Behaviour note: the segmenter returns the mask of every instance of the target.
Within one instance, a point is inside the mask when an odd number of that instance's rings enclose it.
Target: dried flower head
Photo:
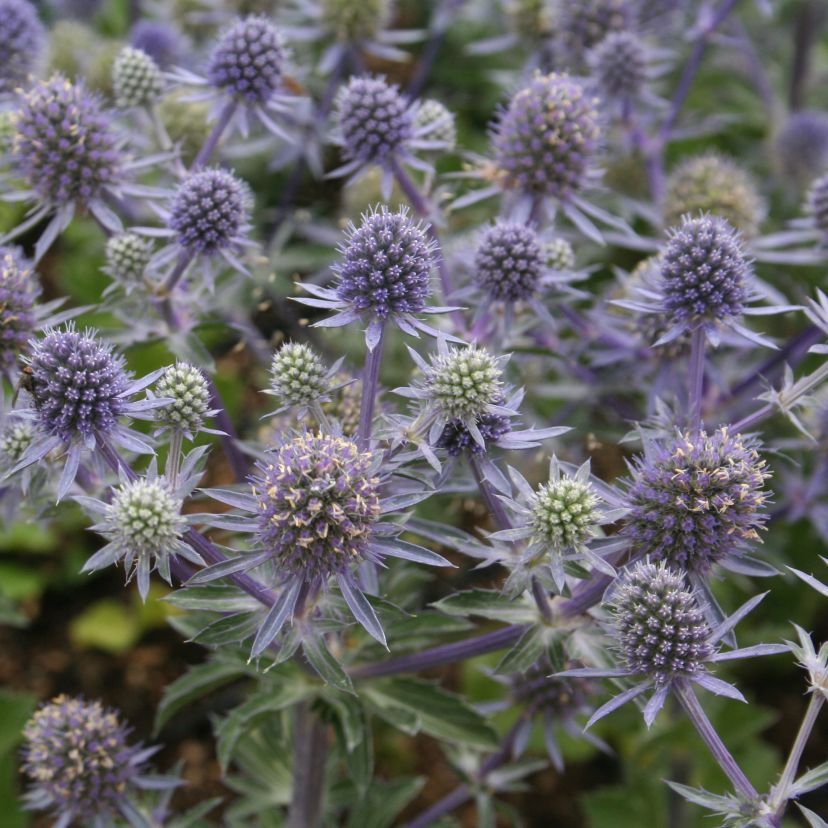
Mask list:
[[[210,415],[210,392],[206,378],[198,368],[185,362],[179,362],[168,368],[158,381],[155,390],[157,397],[171,400],[168,404],[159,410],[157,420],[160,425],[179,430],[188,435],[193,435],[202,429],[205,418]]]
[[[234,23],[220,39],[210,59],[207,71],[207,78],[212,85],[242,99],[249,104],[265,104],[281,86],[286,55],[282,35],[264,16],[251,16]]]
[[[667,178],[663,209],[663,222],[665,227],[678,226],[685,215],[697,215],[701,213],[712,213],[726,220],[746,237],[756,236],[765,212],[765,204],[751,175],[734,161],[714,152],[709,152],[685,160],[674,169]]]
[[[631,30],[634,17],[634,9],[630,0],[579,0],[575,2],[562,4],[556,24],[563,47],[572,65],[579,66],[585,58],[588,51],[613,33]]]
[[[527,86],[515,94],[494,128],[492,138],[494,159],[503,189],[553,197],[565,200],[585,186],[590,160],[596,149],[599,135],[598,116],[594,102],[579,83],[565,74],[552,73],[547,75],[536,74]]]
[[[132,285],[141,281],[153,254],[153,245],[149,240],[131,232],[125,232],[111,236],[107,241],[105,251],[107,272],[116,280],[126,285]]]
[[[628,496],[631,509],[621,533],[628,538],[636,551],[686,572],[705,574],[713,564],[736,565],[730,559],[740,556],[745,543],[760,541],[758,532],[766,519],[764,508],[768,495],[763,483],[770,475],[754,444],[739,435],[731,435],[725,426],[708,435],[705,431],[694,434],[677,434],[673,440],[654,443],[635,464]]]
[[[24,82],[35,67],[45,41],[45,31],[34,6],[26,0],[0,0],[0,93],[13,91],[20,83]]]
[[[500,221],[484,230],[477,247],[474,261],[475,279],[494,299],[509,302],[529,299],[536,291],[545,268],[545,252],[536,233],[531,227],[513,222]]]
[[[0,247],[0,368],[7,367],[13,363],[33,334],[36,322],[35,315],[35,304],[41,292],[39,281],[31,263],[23,257],[20,250],[10,247]]]
[[[130,47],[124,47],[114,61],[112,73],[113,90],[118,107],[126,108],[151,105],[160,97],[163,86],[163,80],[160,68],[146,52]]]

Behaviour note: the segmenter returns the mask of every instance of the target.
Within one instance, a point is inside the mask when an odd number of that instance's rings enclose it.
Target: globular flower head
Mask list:
[[[27,0],[0,0],[0,92],[10,92],[23,82],[34,68],[45,41],[45,30],[39,19],[35,7]]]
[[[623,572],[614,591],[612,602],[614,628],[623,660],[631,673],[650,677],[657,688],[666,685],[676,678],[696,674],[704,669],[704,663],[713,653],[712,645],[708,643],[711,633],[700,600],[686,585],[682,572],[671,569],[665,562],[654,563],[643,560]]]
[[[286,55],[281,33],[264,16],[250,16],[235,23],[220,39],[210,59],[207,71],[208,80],[213,86],[226,91],[249,104],[264,104],[275,94],[281,85]]]
[[[126,805],[134,784],[142,775],[143,763],[141,746],[128,744],[129,729],[123,724],[114,710],[105,708],[99,703],[61,695],[38,708],[23,730],[22,769],[31,782],[28,796],[30,807],[52,811],[61,825],[78,824],[87,825],[98,824],[98,819],[114,817]]]
[[[562,4],[559,16],[556,22],[563,46],[571,64],[578,66],[584,59],[588,51],[612,33],[632,29],[634,10],[631,0],[579,0],[575,2]]]
[[[445,145],[445,151],[450,152],[455,149],[457,141],[457,131],[454,116],[445,105],[433,99],[422,100],[416,110],[415,121],[415,127],[426,133],[430,141],[438,141]]]
[[[486,449],[478,443],[462,420],[452,420],[446,424],[434,447],[446,450],[450,456],[456,457],[466,452],[476,455],[484,454]],[[512,429],[512,422],[509,416],[498,414],[483,414],[477,418],[476,425],[479,432],[487,446],[496,442],[501,438],[510,433]]]
[[[144,275],[147,266],[153,254],[153,247],[150,241],[134,233],[126,232],[111,236],[106,243],[105,254],[107,271],[113,278],[126,285],[130,285],[140,282]]]
[[[356,311],[368,313],[382,320],[394,314],[416,313],[424,309],[430,290],[430,281],[434,255],[434,246],[421,223],[413,221],[404,207],[394,212],[384,206],[363,215],[360,227],[350,226],[345,243],[339,248],[343,259],[332,267],[338,279],[336,290],[338,297]]]
[[[141,19],[134,24],[130,30],[128,37],[129,43],[134,49],[141,50],[152,58],[158,66],[165,68],[173,63],[181,48],[181,41],[179,33],[169,24],[159,20]]]
[[[321,579],[344,572],[354,564],[360,564],[367,551],[373,525],[381,514],[378,491],[379,479],[371,474],[373,465],[370,452],[361,451],[350,439],[318,433],[294,437],[275,450],[266,461],[259,465],[259,473],[252,481],[254,494],[259,504],[259,541],[272,555],[278,571],[310,580]]]
[[[113,91],[117,105],[124,108],[152,105],[160,96],[164,85],[160,68],[150,55],[138,49],[130,47],[124,47],[115,59],[112,72]]]
[[[588,708],[589,697],[595,694],[596,688],[595,682],[579,677],[564,677],[550,676],[552,666],[544,660],[511,678],[511,695],[515,702],[528,708],[532,714],[547,714],[559,721],[564,721]]]
[[[726,220],[746,237],[756,236],[765,212],[765,204],[752,177],[737,163],[715,152],[709,152],[686,160],[677,166],[667,178],[663,208],[663,222],[666,227],[678,226],[685,215],[697,215],[701,213],[711,213]]]
[[[122,357],[113,353],[112,347],[99,339],[90,331],[80,332],[70,325],[64,330],[51,330],[41,340],[32,341],[28,367],[30,373],[28,387],[33,398],[40,426],[49,434],[67,442],[78,435],[88,441],[98,433],[105,434],[114,428],[126,405],[124,396],[130,383]]]
[[[790,116],[779,132],[776,139],[776,152],[783,171],[799,180],[808,180],[825,172],[828,165],[828,113],[812,110],[803,110],[794,113]]]
[[[391,12],[391,0],[367,0],[355,3],[350,0],[322,0],[321,9],[323,23],[328,30],[334,33],[338,40],[346,43],[353,44],[373,38],[388,22]]]
[[[119,179],[121,159],[109,121],[101,110],[98,100],[87,92],[80,82],[74,84],[58,74],[48,80],[38,82],[23,95],[16,117],[15,155],[23,177],[44,202],[58,206],[74,202],[84,205],[99,197],[104,189]]]
[[[282,405],[293,406],[309,405],[323,397],[330,388],[329,373],[318,354],[308,345],[301,343],[285,343],[274,355],[271,366],[271,390]]]
[[[808,194],[807,205],[807,210],[811,217],[817,229],[828,239],[828,175],[823,175],[815,180],[812,184]]]
[[[7,464],[9,469],[18,462],[35,439],[35,431],[30,421],[21,419],[9,419],[3,425],[0,435],[0,456]]]
[[[529,505],[529,523],[532,530],[532,542],[540,547],[549,548],[559,553],[566,549],[579,547],[593,537],[599,518],[597,511],[598,499],[590,483],[581,481],[566,475],[560,475],[537,488]]]
[[[550,269],[557,271],[571,271],[575,266],[575,255],[571,244],[564,238],[559,237],[551,240],[544,245],[544,253],[546,264]]]
[[[707,323],[725,322],[741,314],[748,296],[748,281],[753,273],[739,233],[724,219],[710,214],[694,218],[686,217],[681,226],[672,230],[670,237],[660,256],[662,287],[665,308],[673,325],[684,325],[688,328]]]
[[[531,227],[517,223],[500,221],[485,230],[478,244],[474,259],[475,279],[494,299],[509,302],[528,299],[535,293],[545,268],[545,252],[536,233]]]
[[[515,95],[495,126],[492,137],[495,164],[501,187],[527,194],[553,197],[565,200],[584,186],[590,161],[596,149],[599,136],[598,117],[594,102],[579,83],[565,74],[551,73],[546,75],[536,74],[529,84]]]
[[[232,246],[245,223],[247,215],[246,192],[243,183],[231,173],[218,169],[207,169],[190,174],[178,187],[173,197],[170,209],[169,226],[175,231],[178,244],[187,250],[210,256]]]
[[[169,367],[158,381],[155,390],[157,397],[170,399],[170,403],[159,410],[156,419],[159,424],[182,431],[186,434],[196,434],[202,427],[205,419],[210,413],[210,393],[207,381],[201,371],[194,366],[183,361]]]
[[[368,163],[383,163],[394,153],[401,150],[414,133],[413,115],[397,86],[388,83],[383,77],[353,77],[337,96],[337,117],[344,153],[348,159]]]
[[[189,100],[185,91],[177,90],[165,96],[158,108],[159,115],[170,138],[179,148],[183,163],[191,163],[210,134],[211,128],[209,120],[209,106],[206,102]]]
[[[32,336],[35,326],[35,304],[41,292],[39,281],[31,263],[23,257],[19,249],[8,247],[0,247],[0,367],[7,366],[15,361],[19,353]]]
[[[475,420],[490,412],[489,407],[498,404],[502,398],[503,387],[501,362],[484,348],[473,346],[466,348],[449,348],[446,353],[434,357],[424,377],[424,388],[426,396],[445,418],[464,421]]]
[[[672,567],[691,573],[706,573],[714,563],[727,563],[727,557],[739,555],[745,543],[759,541],[758,531],[766,519],[763,509],[768,496],[763,484],[770,475],[754,444],[723,427],[709,434],[705,432],[677,434],[674,439],[651,444],[646,454],[636,462],[628,495],[630,511],[621,533],[629,539],[634,550],[655,560],[664,560]]]
[[[594,78],[603,97],[610,101],[621,101],[635,99],[642,90],[648,75],[648,55],[643,41],[631,31],[612,31],[589,52],[588,60]]]

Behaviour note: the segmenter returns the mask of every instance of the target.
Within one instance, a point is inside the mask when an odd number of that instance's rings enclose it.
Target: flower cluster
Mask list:
[[[510,222],[499,222],[486,230],[479,241],[475,254],[475,279],[495,299],[512,302],[531,297],[537,289],[545,266],[545,253],[535,231],[530,227]]]
[[[21,251],[13,248],[0,247],[0,368],[8,369],[33,334],[35,326],[35,318],[34,307],[41,291],[40,285],[32,266],[22,255]]]
[[[17,84],[25,81],[29,73],[34,67],[44,44],[45,33],[34,6],[26,0],[1,0],[0,5],[0,93],[13,91]]]

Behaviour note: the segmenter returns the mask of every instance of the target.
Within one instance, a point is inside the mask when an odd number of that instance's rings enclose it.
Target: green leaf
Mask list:
[[[219,805],[222,801],[222,797],[216,797],[200,803],[166,823],[168,828],[200,828],[206,824],[201,822],[202,818]]]
[[[375,705],[381,717],[395,724],[393,712],[399,710],[414,716],[421,730],[437,738],[456,742],[483,750],[491,750],[497,747],[498,741],[495,733],[483,716],[474,710],[460,697],[432,683],[411,677],[397,677],[364,687],[365,696]]]
[[[30,717],[37,703],[36,697],[30,694],[0,689],[0,756],[14,749],[22,738],[22,729]]]
[[[154,732],[157,734],[170,718],[188,704],[216,688],[244,675],[255,675],[255,670],[238,661],[224,661],[215,659],[195,666],[167,687],[156,714]]]
[[[500,592],[492,590],[473,589],[453,594],[432,604],[436,608],[449,615],[470,616],[477,616],[512,623],[527,623],[532,621],[535,616],[532,610],[525,604],[505,597]]]
[[[261,609],[261,605],[254,599],[235,586],[216,584],[209,584],[177,590],[166,597],[166,601],[179,608],[189,610],[206,610],[214,612],[235,612],[256,610]]]
[[[406,779],[402,778],[387,782],[379,781],[373,784],[360,804],[352,811],[346,828],[389,828],[396,823],[399,814],[417,795],[423,786],[424,780],[417,778]]]
[[[502,658],[495,669],[497,674],[510,674],[524,672],[535,664],[545,649],[545,641],[544,630],[534,627],[526,630],[518,641]]]
[[[310,636],[302,641],[303,652],[314,669],[326,683],[344,692],[355,694],[351,680],[335,657],[331,654],[327,647],[321,639]]]
[[[361,797],[367,789],[373,776],[374,764],[373,737],[364,707],[358,699],[349,695],[335,694],[328,692],[323,701],[330,706],[334,712],[334,723],[338,737],[347,755],[345,766]]]
[[[139,639],[143,631],[139,617],[133,608],[113,599],[103,599],[91,605],[71,622],[69,632],[71,641],[76,645],[82,647],[93,647],[115,654],[123,653],[130,649]]]

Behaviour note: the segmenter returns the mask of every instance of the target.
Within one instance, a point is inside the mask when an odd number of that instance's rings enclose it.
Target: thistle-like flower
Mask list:
[[[610,102],[626,105],[640,97],[651,74],[650,56],[644,43],[634,32],[628,30],[612,31],[588,52],[587,61],[602,98]]]
[[[734,161],[713,151],[686,159],[674,169],[667,178],[663,206],[663,223],[666,228],[679,226],[686,215],[696,216],[700,213],[710,213],[726,220],[747,239],[754,238],[765,215],[766,205],[752,176]]]
[[[219,433],[203,427],[205,420],[217,412],[211,408],[211,399],[208,383],[203,373],[196,367],[185,362],[178,362],[165,370],[155,386],[154,395],[167,400],[167,404],[158,410],[156,421],[161,427],[179,431],[192,440],[198,432]]]
[[[682,573],[672,569],[664,562],[641,561],[626,569],[615,584],[609,601],[611,611],[610,634],[616,645],[619,668],[576,668],[558,673],[558,677],[630,677],[637,682],[598,709],[587,723],[588,727],[627,702],[650,690],[654,690],[644,709],[644,719],[648,727],[652,724],[671,690],[678,684],[686,688],[688,681],[718,695],[745,701],[738,689],[710,673],[707,665],[719,662],[787,652],[787,645],[760,644],[741,649],[719,650],[719,644],[735,625],[761,601],[767,593],[754,597],[713,629],[708,624],[702,600],[686,583]]]
[[[715,563],[738,572],[763,575],[774,573],[774,569],[744,554],[750,544],[760,542],[759,532],[767,518],[765,508],[769,495],[763,486],[770,475],[755,443],[723,427],[711,433],[679,433],[671,440],[647,442],[644,455],[635,460],[627,498],[631,510],[620,533],[638,554],[665,561],[674,569],[696,576],[705,576]]]
[[[476,248],[474,265],[476,281],[496,300],[511,302],[529,299],[537,292],[545,267],[545,255],[538,236],[531,227],[509,222],[498,222],[485,230]]]
[[[428,134],[431,140],[439,142],[444,145],[445,152],[451,152],[455,149],[457,142],[457,132],[454,115],[443,103],[434,99],[425,99],[420,102],[415,113],[414,123],[415,129],[421,129]]]
[[[424,548],[397,539],[402,527],[381,520],[384,514],[396,507],[379,496],[382,483],[378,458],[349,439],[339,436],[307,433],[289,438],[266,456],[251,479],[250,494],[224,490],[207,490],[209,496],[254,515],[246,530],[253,533],[256,550],[200,571],[192,582],[208,582],[235,572],[263,567],[275,577],[280,588],[279,597],[265,617],[253,642],[252,655],[257,657],[274,641],[287,620],[293,618],[295,610],[304,616],[333,578],[357,621],[380,643],[385,644],[384,632],[355,575],[358,567],[365,562],[381,563],[387,555],[439,566],[450,565],[444,558]],[[212,518],[215,525],[226,525],[227,516]],[[242,518],[229,518],[237,529],[243,525]]]
[[[40,283],[30,263],[22,255],[16,248],[0,247],[0,369],[8,373],[21,351],[34,333],[37,318],[36,303],[41,291]]]
[[[27,0],[0,0],[0,93],[12,92],[19,84],[24,83],[29,75],[35,68],[45,41],[45,29],[40,21],[35,7]]]
[[[115,280],[129,290],[141,283],[153,254],[153,245],[150,241],[135,233],[125,232],[110,237],[107,241],[105,250],[106,264],[105,271]]]
[[[792,114],[777,134],[775,147],[780,165],[786,174],[801,182],[806,182],[824,173],[828,167],[828,113],[814,110],[802,110]]]
[[[7,418],[0,431],[0,455],[3,459],[5,468],[16,465],[36,438],[36,432],[31,422],[25,419],[13,418]]]
[[[149,106],[153,104],[160,98],[163,88],[163,78],[159,66],[146,52],[130,47],[125,47],[116,57],[112,71],[113,90],[117,105],[122,108]]]
[[[562,4],[556,24],[560,39],[570,65],[577,68],[582,65],[590,49],[598,44],[613,33],[628,31],[633,28],[634,16],[634,4],[629,0],[581,0],[576,3]]]
[[[130,730],[120,719],[116,711],[103,707],[100,702],[60,695],[39,707],[23,730],[22,769],[31,783],[25,798],[28,809],[49,811],[55,819],[55,828],[67,828],[72,824],[113,828],[122,818],[133,825],[136,813],[130,797],[143,789],[150,788],[161,790],[176,787],[179,781],[168,777],[153,777],[148,774],[147,760],[159,749],[128,743]]]
[[[325,366],[319,355],[308,345],[301,343],[284,343],[274,355],[271,365],[271,381],[270,388],[264,392],[273,396],[278,400],[279,406],[274,415],[296,406],[300,412],[310,408],[321,422],[325,422],[326,418],[320,404],[329,401],[331,392],[342,386],[335,380],[344,358],[340,358],[329,368]]]
[[[574,250],[570,242],[562,237],[556,237],[547,242],[544,246],[544,253],[546,264],[551,270],[559,272],[569,272],[573,270],[576,262]]]
[[[361,319],[367,322],[366,343],[371,351],[377,346],[385,323],[391,321],[408,334],[417,336],[419,331],[435,336],[437,331],[420,320],[416,314],[446,312],[454,308],[428,306],[435,252],[435,244],[422,223],[412,220],[406,208],[392,212],[384,204],[363,215],[360,227],[349,224],[344,242],[339,246],[340,260],[331,267],[337,279],[334,288],[322,288],[305,282],[302,286],[313,298],[296,298],[300,303],[336,311],[334,315],[314,324],[325,327],[339,327]]]
[[[131,28],[128,35],[128,39],[130,46],[145,53],[151,57],[160,68],[165,69],[175,62],[181,50],[181,34],[171,25],[163,21],[144,18],[136,22]]]

